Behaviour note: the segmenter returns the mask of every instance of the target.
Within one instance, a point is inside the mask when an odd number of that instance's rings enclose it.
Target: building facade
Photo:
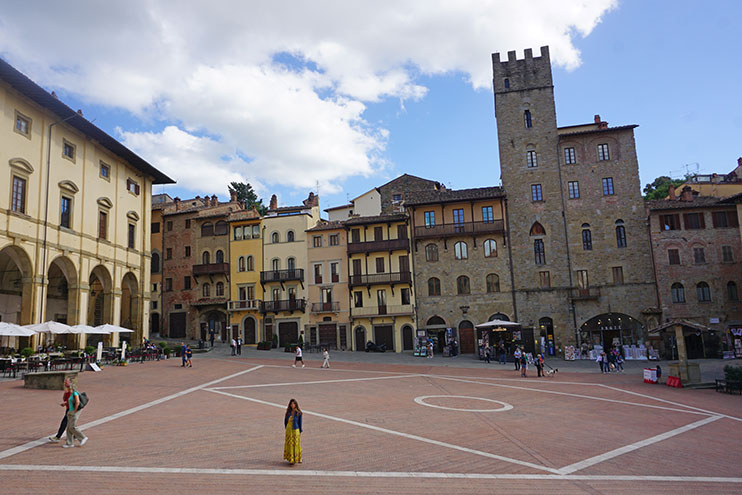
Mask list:
[[[134,333],[121,337],[138,343],[149,334],[150,268],[150,242],[149,231],[152,184],[172,184],[172,180],[84,118],[81,111],[75,112],[4,61],[0,60],[0,161],[4,168],[6,194],[0,196],[0,274],[0,316],[3,321],[28,324],[52,320],[73,324],[97,325],[108,323],[133,329]],[[120,336],[114,334],[104,340],[115,346]],[[26,339],[18,345],[36,345],[34,339]],[[100,337],[90,336],[89,344]]]
[[[244,344],[254,344],[258,342],[262,325],[262,315],[260,311],[260,305],[263,299],[263,290],[260,280],[260,274],[263,270],[263,241],[261,219],[259,214],[255,209],[233,212],[228,219],[231,231],[230,246],[230,299],[228,303],[228,307],[231,326],[243,340]]]
[[[164,242],[163,231],[163,211],[173,203],[172,198],[166,193],[153,195],[152,200],[151,227],[150,225],[151,245],[150,280],[151,288],[150,317],[150,334],[159,336],[162,326],[162,311],[163,307],[162,294],[162,267]]]

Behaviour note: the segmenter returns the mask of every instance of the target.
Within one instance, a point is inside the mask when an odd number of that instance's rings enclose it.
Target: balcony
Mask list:
[[[254,310],[258,310],[260,307],[261,300],[233,300],[228,302],[228,310],[231,311]]]
[[[600,292],[599,288],[595,287],[589,287],[587,288],[573,288],[571,292],[571,299],[574,301],[581,301],[598,300],[600,297]]]
[[[260,280],[261,284],[273,282],[297,281],[304,282],[304,269],[288,269],[286,270],[282,270],[262,271],[260,275]]]
[[[211,263],[209,264],[203,264],[193,265],[193,276],[203,275],[224,274],[229,274],[229,263]]]
[[[405,238],[403,239],[394,239],[377,241],[357,242],[348,243],[347,249],[348,254],[386,251],[403,250],[409,250],[409,239]]]
[[[260,303],[260,313],[267,313],[271,312],[276,313],[284,311],[290,312],[297,311],[305,312],[306,308],[306,299],[288,299],[284,300],[264,301]]]
[[[416,226],[414,230],[414,235],[416,239],[429,238],[437,238],[466,235],[489,234],[496,234],[505,232],[503,219],[492,220],[484,223],[484,221],[425,226]]]
[[[408,270],[407,272],[398,272],[356,275],[351,275],[349,278],[349,286],[365,286],[387,284],[411,284],[411,274]]]
[[[385,306],[374,306],[368,307],[352,308],[351,313],[351,318],[359,318],[381,316],[395,316],[412,315],[414,312],[414,307],[410,304],[405,305]]]
[[[336,302],[318,302],[312,303],[311,309],[311,313],[335,313],[339,312],[340,307],[339,302],[335,301]]]

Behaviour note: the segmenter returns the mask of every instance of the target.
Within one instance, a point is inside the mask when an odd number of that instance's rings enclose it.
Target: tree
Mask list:
[[[257,195],[249,183],[231,182],[228,188],[230,193],[236,193],[238,202],[239,201],[244,204],[246,209],[251,209],[254,205],[261,216],[266,214],[268,208],[263,203],[262,197],[259,200]]]
[[[683,179],[673,179],[667,176],[660,176],[651,183],[646,185],[643,190],[645,200],[650,200],[663,199],[667,197],[669,191],[669,187],[671,184],[676,188],[685,182],[687,178]]]

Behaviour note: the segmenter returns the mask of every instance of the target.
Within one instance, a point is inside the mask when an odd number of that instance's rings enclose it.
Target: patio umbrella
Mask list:
[[[107,330],[102,328],[89,326],[90,325],[84,325],[76,325],[71,327],[72,333],[81,334],[97,334],[108,335],[110,332]]]
[[[103,330],[107,333],[112,333],[116,332],[121,333],[134,333],[134,330],[129,329],[122,327],[110,324],[103,324],[94,328],[98,329]]]
[[[32,330],[38,333],[65,334],[69,334],[73,333],[70,326],[59,322],[53,321],[47,321],[47,322],[29,325],[24,326],[24,328]]]
[[[0,336],[19,337],[26,337],[34,335],[36,332],[27,328],[25,328],[16,324],[4,322],[0,322]]]
[[[492,320],[475,326],[477,327],[475,328],[482,329],[506,328],[511,327],[519,327],[521,323],[501,320]]]

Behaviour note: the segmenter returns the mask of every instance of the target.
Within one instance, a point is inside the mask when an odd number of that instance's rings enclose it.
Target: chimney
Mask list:
[[[596,114],[594,117],[594,123],[596,124],[600,124],[601,122],[601,118],[599,114]]]
[[[739,157],[737,161],[737,165],[738,167],[742,167],[742,157]]]
[[[212,195],[211,200],[211,206],[217,206],[218,204],[218,199],[216,195]]]
[[[200,202],[201,198],[200,199],[200,195],[197,195],[195,198],[196,201],[199,202]]]
[[[680,198],[681,201],[692,202],[694,198],[693,191],[691,187],[689,186],[684,186],[681,193]]]
[[[277,197],[274,193],[271,197],[269,205],[269,209],[273,210],[277,208],[278,207],[277,198]]]
[[[230,202],[235,203],[237,202],[237,192],[235,191],[230,191]]]
[[[600,116],[601,115],[597,114],[594,117],[594,123],[597,124],[598,128],[601,129],[607,129],[608,125],[608,123],[604,121],[602,121]]]
[[[671,200],[675,200],[677,199],[676,195],[675,186],[672,184],[670,184],[668,190],[668,199]]]
[[[175,197],[173,200],[174,202],[176,211],[178,211],[180,209],[180,205],[181,201],[179,197]]]

